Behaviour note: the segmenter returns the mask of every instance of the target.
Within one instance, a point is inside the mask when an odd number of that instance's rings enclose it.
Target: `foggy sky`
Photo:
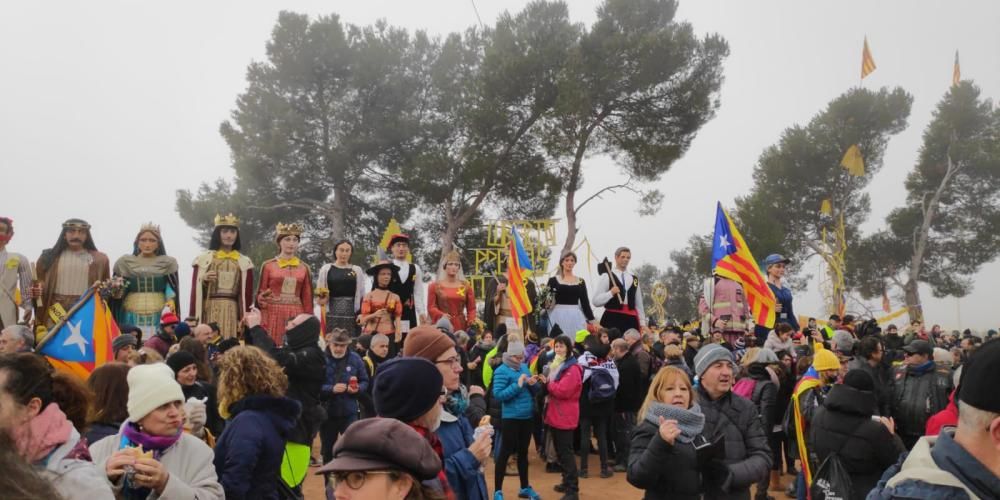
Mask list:
[[[113,259],[127,252],[140,225],[149,220],[162,225],[166,248],[186,268],[200,250],[174,209],[176,189],[195,189],[202,182],[231,177],[228,148],[217,131],[246,87],[245,71],[249,62],[264,59],[264,47],[281,9],[317,15],[337,13],[348,23],[367,24],[382,18],[395,25],[442,35],[477,23],[470,0],[368,1],[200,2],[7,2],[0,9],[0,148],[5,189],[0,213],[14,218],[17,233],[8,248],[34,258],[57,239],[62,219],[79,216],[91,222],[98,247]],[[878,69],[863,82],[867,88],[900,85],[915,97],[908,128],[890,141],[883,169],[869,186],[873,212],[865,230],[879,229],[886,214],[906,198],[902,182],[913,166],[930,113],[949,87],[955,50],[960,50],[963,79],[973,79],[987,97],[1000,97],[1000,1],[845,1],[837,2],[682,0],[677,18],[691,22],[698,33],[719,32],[731,43],[718,115],[701,130],[688,153],[657,183],[667,196],[662,212],[652,217],[638,218],[635,199],[627,195],[606,196],[581,211],[579,243],[586,236],[599,259],[621,244],[632,247],[634,265],[649,261],[665,269],[669,251],[683,247],[690,235],[712,230],[717,199],[728,207],[751,187],[752,168],[763,149],[777,142],[785,127],[805,123],[831,100],[859,82],[861,42],[867,33]],[[986,328],[1000,324],[989,302],[1000,279],[1000,262],[985,265],[970,296],[962,299],[933,299],[928,288],[922,291],[927,321],[950,328]],[[588,158],[581,198],[623,178],[610,158]],[[490,26],[503,9],[518,11],[527,1],[476,1],[485,24]],[[822,302],[814,284],[808,293],[796,295],[796,313],[821,315]],[[592,24],[597,0],[569,1],[572,20]],[[810,263],[805,270],[817,275],[819,265]]]

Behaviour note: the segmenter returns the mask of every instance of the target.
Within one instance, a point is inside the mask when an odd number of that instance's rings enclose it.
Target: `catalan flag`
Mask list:
[[[50,334],[39,343],[38,353],[44,355],[56,369],[86,379],[93,370],[102,365],[113,360],[112,340],[121,333],[107,305],[96,291],[91,288],[70,311],[66,318],[52,329]]]
[[[527,290],[524,283],[523,270],[533,270],[531,262],[516,228],[512,226],[511,233],[508,243],[508,267],[507,271],[508,285],[508,295],[510,299],[514,318],[519,321],[525,315],[532,312],[533,308],[528,296]]]
[[[959,59],[959,54],[957,50],[956,50],[954,63],[953,70],[952,82],[953,86],[959,85],[961,78],[961,73]]]
[[[863,79],[875,70],[876,66],[866,38],[865,36],[863,48],[861,71],[861,79]]]
[[[712,267],[714,274],[741,283],[755,323],[771,329],[775,321],[775,312],[776,298],[762,274],[744,240],[726,212],[719,203],[717,207],[717,215],[713,240]]]
[[[795,430],[799,456],[808,456],[806,437],[808,434],[807,423],[803,416],[803,409],[801,405],[801,396],[807,392],[820,386],[819,374],[815,368],[810,366],[796,385],[793,390],[793,420],[795,424]],[[812,472],[809,464],[809,460],[803,460],[801,464],[807,487],[812,484]],[[823,344],[815,344],[819,347]]]

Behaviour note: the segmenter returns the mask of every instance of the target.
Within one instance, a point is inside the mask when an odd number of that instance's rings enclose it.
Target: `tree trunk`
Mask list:
[[[334,187],[334,197],[330,205],[330,209],[328,215],[331,225],[331,236],[334,241],[346,237],[346,222],[345,222],[347,207],[347,192],[344,188]]]
[[[567,234],[561,254],[562,255],[568,252],[572,251],[577,231],[576,222],[576,211],[574,206],[576,189],[567,189],[566,198],[566,210]]]
[[[923,317],[922,308],[919,291],[919,283],[914,280],[908,280],[904,287],[906,305],[908,309],[908,314],[910,321],[923,321]]]

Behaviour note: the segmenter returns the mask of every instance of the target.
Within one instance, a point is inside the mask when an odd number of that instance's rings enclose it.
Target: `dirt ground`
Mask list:
[[[590,478],[580,480],[580,499],[637,500],[642,498],[643,492],[627,482],[625,473],[615,473],[613,477],[605,479],[600,478],[598,460],[597,456],[590,456]],[[560,473],[544,473],[544,464],[535,453],[529,451],[529,481],[542,498],[552,500],[560,498],[561,494],[554,491],[553,487],[561,481]],[[304,491],[306,500],[321,500],[325,498],[323,481],[322,477],[314,474],[316,468],[311,468],[310,473],[305,482]],[[506,476],[503,488],[505,500],[518,500],[519,482],[517,476]],[[493,469],[492,461],[486,468],[486,482],[491,495],[493,492]],[[769,494],[779,500],[787,498],[784,494],[777,492],[773,486]],[[792,480],[791,476],[782,476],[782,484],[787,486]],[[314,445],[314,456],[319,456],[318,439]]]

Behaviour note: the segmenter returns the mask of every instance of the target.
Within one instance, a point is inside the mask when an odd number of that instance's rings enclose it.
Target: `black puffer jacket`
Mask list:
[[[832,452],[836,452],[852,479],[852,499],[864,499],[868,492],[872,490],[885,470],[894,464],[905,449],[901,440],[893,434],[881,423],[871,420],[877,402],[874,393],[839,384],[833,387],[824,401],[824,406],[817,410],[811,423],[808,449],[812,459],[814,473]]]
[[[614,406],[615,412],[628,412],[635,413],[639,411],[646,395],[645,386],[638,360],[631,351],[615,362],[619,373],[619,385],[616,393]]]
[[[249,343],[268,351],[284,370],[288,378],[287,396],[301,403],[301,416],[296,426],[287,437],[288,441],[304,444],[310,444],[318,431],[320,425],[326,418],[326,413],[320,404],[320,395],[325,376],[325,357],[318,344],[320,329],[320,323],[316,317],[310,318],[286,332],[286,347],[276,347],[267,332],[259,326],[252,328],[248,331]]]
[[[756,382],[751,400],[755,404],[762,421],[762,425],[766,435],[770,433],[774,425],[780,422],[779,418],[783,412],[779,410],[777,403],[777,395],[779,387],[773,382],[765,364],[759,363],[753,363],[748,368],[748,376]]]
[[[717,467],[710,471],[706,470],[704,477],[705,499],[750,499],[750,486],[760,481],[769,474],[772,461],[771,454],[761,418],[752,402],[728,392],[715,401],[711,400],[704,388],[698,387],[698,400],[706,419],[703,435],[713,443],[720,434],[724,437],[725,449],[725,459],[722,467]]]
[[[645,491],[644,500],[665,499],[698,499],[701,491],[701,476],[697,466],[696,452],[692,444],[675,441],[674,445],[667,444],[659,435],[659,427],[644,419],[633,431],[629,451],[627,479],[630,484]]]

